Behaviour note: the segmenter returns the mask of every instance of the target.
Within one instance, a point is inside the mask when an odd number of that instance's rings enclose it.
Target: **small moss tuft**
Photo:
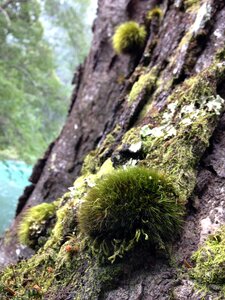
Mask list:
[[[56,207],[54,203],[43,203],[41,204],[28,209],[19,225],[18,235],[20,243],[31,247],[32,248],[37,248],[38,244],[40,246],[39,247],[44,244],[44,240],[42,240],[43,236],[49,236],[50,232],[48,232],[48,228],[51,221],[54,216],[56,211]]]
[[[195,278],[201,285],[205,285],[207,288],[211,284],[218,284],[222,286],[225,293],[225,226],[223,226],[214,234],[209,236],[205,243],[193,254],[192,258],[196,264],[195,268],[191,272],[191,276]]]
[[[172,241],[181,227],[183,207],[178,202],[178,198],[171,183],[159,172],[140,167],[134,167],[124,170],[117,170],[106,176],[93,187],[88,193],[78,212],[78,221],[81,232],[88,236],[93,251],[107,257],[113,263],[117,257],[121,257],[138,243],[148,245],[154,250],[165,250],[166,243]]]
[[[146,17],[147,20],[150,21],[154,18],[162,18],[163,13],[161,8],[157,7],[156,7],[152,9],[147,12]]]
[[[147,33],[144,27],[145,26],[140,26],[137,22],[131,21],[122,24],[117,28],[113,36],[112,44],[114,49],[118,54],[125,53],[125,54],[134,53],[142,48],[143,48],[145,41]]]
[[[131,90],[128,98],[128,102],[133,102],[138,97],[140,93],[150,93],[154,87],[155,85],[156,77],[153,70],[151,72],[141,75],[137,81],[134,84]]]

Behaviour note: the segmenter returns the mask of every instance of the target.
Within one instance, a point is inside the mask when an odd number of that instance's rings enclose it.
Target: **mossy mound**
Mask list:
[[[78,213],[78,219],[80,230],[91,239],[91,244],[93,250],[102,255],[107,256],[109,260],[113,262],[117,256],[121,257],[138,243],[147,243],[153,250],[161,249],[165,249],[165,244],[173,240],[181,226],[182,220],[182,205],[179,204],[178,197],[171,184],[163,175],[156,171],[140,167],[133,167],[125,170],[117,170],[106,176],[93,187],[88,193]]]
[[[49,237],[51,229],[52,229],[51,222],[52,221],[56,211],[56,207],[54,203],[43,203],[33,207],[27,210],[23,217],[22,221],[20,223],[18,233],[19,241],[23,244],[36,249],[41,246],[45,243],[47,237]]]
[[[150,21],[154,18],[161,18],[163,14],[162,9],[160,7],[156,7],[147,12],[146,19]]]
[[[210,284],[215,284],[222,285],[225,293],[225,226],[223,226],[214,234],[209,236],[205,243],[193,254],[192,259],[195,261],[196,265],[192,271],[191,270],[191,275],[201,284],[206,285],[208,288]]]
[[[144,27],[139,25],[138,23],[133,21],[129,21],[122,24],[117,28],[113,36],[112,44],[114,49],[118,54],[125,53],[125,54],[134,53],[139,50],[143,48],[145,41],[147,33]]]

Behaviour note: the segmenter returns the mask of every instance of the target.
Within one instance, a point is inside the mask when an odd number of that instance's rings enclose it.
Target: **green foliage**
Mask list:
[[[91,24],[97,0],[92,1],[88,0],[69,0],[65,1],[53,0],[44,0],[44,17],[46,24],[50,23],[54,30],[50,30],[46,33],[50,36],[50,42],[53,46],[56,56],[56,62],[58,66],[58,71],[64,82],[69,82],[70,84],[76,66],[83,61],[88,52],[90,45],[92,36],[91,31]]]
[[[114,50],[119,54],[124,53],[135,53],[135,52],[140,50],[144,45],[147,33],[144,27],[145,26],[140,26],[137,22],[131,21],[122,24],[117,28],[113,36],[113,40],[112,41]]]
[[[47,232],[49,224],[49,222],[53,217],[55,215],[56,207],[54,203],[43,203],[41,204],[33,207],[27,210],[19,226],[18,235],[19,239],[21,243],[28,246],[33,247],[37,246],[38,242],[40,247],[40,242],[43,244],[40,240],[40,236],[41,237],[45,235],[49,235],[49,232]]]
[[[44,150],[47,146],[57,134],[64,120],[66,112],[66,107],[64,97],[64,89],[55,73],[55,67],[53,57],[48,44],[43,37],[43,27],[39,20],[41,11],[39,1],[35,0],[24,1],[12,1],[0,14],[0,153],[9,148],[14,149],[18,157],[30,162],[34,161],[37,156],[41,156]]]
[[[193,254],[192,259],[196,262],[196,266],[191,270],[191,274],[199,283],[204,285],[215,284],[219,284],[223,285],[225,292],[225,232],[225,227],[223,226],[214,234],[209,236],[203,245]]]
[[[155,250],[160,249],[165,249],[165,244],[173,240],[180,228],[182,221],[182,206],[178,203],[178,199],[171,183],[161,174],[154,170],[150,170],[139,167],[134,167],[126,170],[117,170],[106,176],[93,187],[88,193],[78,212],[78,221],[81,232],[88,236],[91,240],[92,249],[98,253],[107,257],[112,263],[118,256],[122,257],[126,252],[131,250],[138,243],[146,243]]]
[[[75,66],[79,64],[87,53],[91,41],[90,26],[86,21],[85,16],[89,7],[89,0],[71,0],[64,3],[58,0],[45,0],[41,5],[39,0],[18,0],[9,2],[0,12],[0,158],[4,158],[12,153],[14,158],[19,158],[31,163],[41,156],[48,145],[58,134],[65,119],[66,115],[71,87],[64,86],[56,74],[56,70],[64,82],[70,83]],[[49,44],[53,45],[56,57],[54,57]],[[0,0],[0,6],[7,2]],[[46,35],[44,31],[43,23],[47,31]],[[57,36],[53,36],[53,32],[57,32]],[[52,30],[53,25],[57,28]]]

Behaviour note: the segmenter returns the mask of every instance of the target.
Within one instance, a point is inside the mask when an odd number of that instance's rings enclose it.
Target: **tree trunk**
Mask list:
[[[33,279],[40,275],[43,286],[48,277],[43,272],[38,274],[40,265],[54,269],[54,278],[49,279],[49,285],[43,287],[45,299],[201,299],[204,293],[197,289],[189,271],[193,266],[191,256],[209,235],[225,223],[224,185],[225,135],[224,131],[225,125],[224,105],[225,91],[225,56],[224,52],[225,36],[225,4],[223,0],[187,1],[176,0],[172,1],[99,0],[98,16],[93,26],[94,35],[91,50],[84,64],[78,68],[73,80],[75,86],[66,123],[60,135],[35,166],[30,180],[32,185],[26,188],[24,194],[19,201],[16,218],[6,239],[2,241],[0,262],[4,265],[18,260],[18,255],[26,257],[34,253],[28,248],[21,247],[17,241],[17,226],[27,208],[45,202],[50,202],[63,197],[59,210],[71,206],[74,214],[73,219],[70,212],[63,222],[64,230],[59,241],[56,237],[54,229],[46,244],[30,260],[14,266],[14,273],[26,272],[31,281],[29,287],[38,283]],[[143,249],[112,265],[102,265],[85,249],[78,254],[73,264],[64,261],[63,252],[68,241],[66,237],[74,233],[70,226],[76,228],[77,221],[75,216],[80,204],[74,204],[74,198],[82,198],[90,187],[87,182],[100,173],[108,161],[115,167],[138,165],[159,169],[173,179],[181,194],[186,208],[186,216],[182,232],[171,250],[174,264],[168,263],[168,260]],[[117,25],[128,20],[133,20],[145,25],[148,34],[143,52],[130,55],[116,55],[111,45],[112,36]],[[222,295],[221,288],[216,285],[207,286],[206,299],[214,299]],[[82,180],[82,191],[74,194],[74,190],[63,196],[73,184],[76,178],[75,189]],[[12,276],[10,289],[23,293]],[[29,268],[34,265],[38,268],[33,274]],[[87,183],[84,188],[84,177]],[[142,78],[148,79],[143,83]]]

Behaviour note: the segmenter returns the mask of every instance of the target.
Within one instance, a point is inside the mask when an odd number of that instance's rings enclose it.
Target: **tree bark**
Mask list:
[[[129,150],[134,140],[126,141],[125,136],[133,128],[134,132],[145,125],[157,127],[161,113],[166,110],[168,99],[172,98],[175,102],[180,100],[175,97],[182,97],[191,90],[190,81],[201,77],[200,82],[207,81],[207,85],[215,94],[225,99],[225,77],[223,72],[211,71],[215,62],[217,68],[223,68],[225,36],[225,4],[223,0],[187,1],[171,1],[99,0],[98,16],[93,27],[94,35],[90,53],[83,65],[79,67],[73,81],[75,86],[66,123],[59,137],[49,148],[45,155],[35,166],[30,180],[32,184],[20,199],[17,211],[17,216],[12,226],[11,241],[7,243],[2,241],[1,254],[3,264],[18,260],[16,249],[25,256],[30,254],[29,249],[22,250],[19,245],[12,247],[16,239],[16,227],[25,209],[43,202],[51,202],[62,196],[79,176],[85,156],[95,149],[91,154],[93,158],[93,174],[109,157],[115,166],[120,166],[129,160],[142,161],[142,153]],[[113,288],[106,288],[102,282],[91,298],[87,292],[82,299],[197,299],[204,296],[194,287],[194,282],[188,275],[188,268],[192,268],[190,259],[191,255],[205,238],[225,222],[225,206],[224,171],[225,115],[221,111],[219,116],[207,125],[209,130],[207,142],[201,143],[201,137],[192,137],[193,151],[198,162],[194,168],[198,178],[194,191],[187,187],[183,188],[188,196],[186,220],[182,234],[173,249],[176,260],[176,267],[170,265],[162,259],[153,257],[150,253],[144,266],[141,257],[137,267],[123,265],[123,275]],[[144,51],[135,55],[116,55],[110,44],[116,25],[131,19],[146,25],[148,36]],[[151,72],[153,82],[150,89],[144,88],[131,104],[127,101],[131,88],[146,71]],[[59,298],[65,287],[62,283],[56,293],[47,293],[45,299],[68,299],[66,295],[74,296],[79,294],[79,288],[75,285],[68,285],[63,298]],[[150,21],[146,21],[146,13],[157,6],[162,10],[162,16],[154,16]],[[218,291],[212,289],[206,295],[207,299],[215,299],[220,295]],[[91,288],[92,281],[84,279],[84,288]],[[191,179],[187,177],[186,185],[189,186]],[[108,142],[109,133],[114,137]],[[199,147],[194,143],[199,138]],[[183,274],[178,273],[182,269]],[[165,150],[168,145],[164,144]]]

